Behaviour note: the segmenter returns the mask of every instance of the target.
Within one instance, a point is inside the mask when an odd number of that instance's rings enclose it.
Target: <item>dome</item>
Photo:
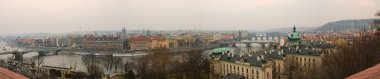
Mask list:
[[[300,33],[298,32],[296,32],[296,28],[294,25],[293,30],[293,32],[290,32],[288,35],[288,40],[291,41],[296,41],[300,40]]]
[[[220,53],[230,51],[230,49],[228,48],[216,48],[212,50],[212,53]]]
[[[222,54],[222,52],[228,52],[231,50],[228,48],[216,48],[212,50],[212,52],[211,57],[218,58],[220,58]]]

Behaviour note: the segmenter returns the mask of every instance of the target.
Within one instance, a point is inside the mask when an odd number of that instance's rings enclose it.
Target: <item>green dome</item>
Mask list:
[[[300,40],[300,33],[298,32],[296,32],[296,28],[294,25],[293,30],[293,32],[290,32],[288,35],[288,40],[291,41],[296,41]]]
[[[226,52],[231,50],[230,49],[225,47],[226,48],[216,48],[212,50],[212,54],[210,56],[214,58],[220,58],[222,54],[222,52]]]
[[[223,52],[230,51],[230,49],[225,47],[226,48],[216,48],[212,50],[212,53],[219,53]]]

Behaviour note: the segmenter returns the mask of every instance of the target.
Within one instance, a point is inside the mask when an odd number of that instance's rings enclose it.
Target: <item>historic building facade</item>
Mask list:
[[[129,38],[129,42],[130,50],[142,50],[157,49],[164,49],[169,48],[169,43],[166,39],[162,38],[154,37],[148,37],[150,38],[143,36],[134,36],[136,37],[131,37]]]
[[[290,32],[286,41],[286,44],[280,47],[279,48],[251,54],[246,54],[236,53],[228,48],[217,48],[213,50],[211,55],[209,59],[212,73],[215,76],[225,77],[231,74],[243,76],[247,79],[286,79],[294,77],[294,74],[292,74],[294,71],[299,70],[306,72],[313,71],[313,69],[318,69],[323,65],[322,61],[325,54],[330,54],[335,51],[336,46],[326,43],[322,41],[308,40],[306,41],[300,40],[299,34],[294,26],[293,31],[294,32]]]
[[[82,48],[86,49],[97,50],[122,50],[123,48],[123,39],[122,39],[119,37],[105,36],[97,37],[93,35],[86,35],[83,42],[82,47]]]

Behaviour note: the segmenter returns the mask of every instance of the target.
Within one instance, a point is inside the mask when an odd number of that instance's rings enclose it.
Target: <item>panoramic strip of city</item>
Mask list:
[[[380,0],[0,0],[0,79],[380,79]]]

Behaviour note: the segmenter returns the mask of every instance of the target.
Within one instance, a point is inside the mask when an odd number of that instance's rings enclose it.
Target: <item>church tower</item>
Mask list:
[[[299,45],[300,37],[300,33],[296,31],[296,28],[294,24],[293,31],[288,34],[288,40],[287,45],[290,46]]]
[[[124,26],[122,29],[122,34],[120,34],[124,37],[126,37],[126,30]]]

